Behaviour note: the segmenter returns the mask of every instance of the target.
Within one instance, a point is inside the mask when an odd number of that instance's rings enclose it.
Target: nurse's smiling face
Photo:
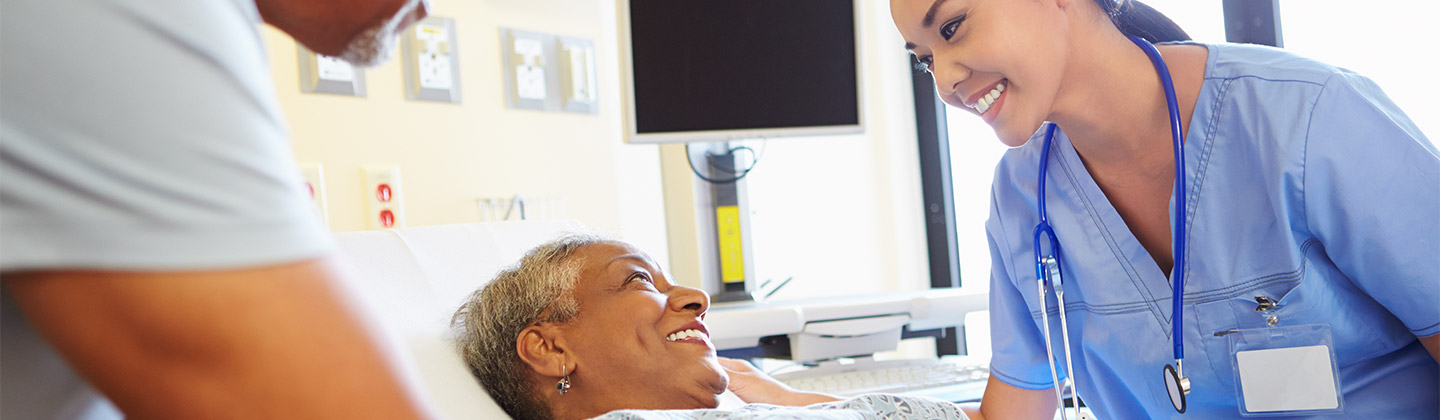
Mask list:
[[[567,349],[564,357],[574,365],[572,378],[574,390],[557,400],[580,401],[598,411],[594,415],[620,408],[672,409],[717,407],[719,394],[726,389],[728,378],[718,363],[715,350],[702,319],[709,306],[709,296],[701,290],[677,285],[645,254],[624,243],[601,243],[584,246],[576,251],[575,257],[584,259],[573,294],[580,308],[576,318],[559,326],[557,345]]]
[[[1065,8],[1086,1],[1056,0],[891,0],[892,18],[906,42],[906,46],[933,74],[940,98],[949,105],[978,115],[991,125],[1003,143],[1012,147],[1024,144],[1051,112],[1061,83],[1068,52],[1066,35],[1067,21]]]

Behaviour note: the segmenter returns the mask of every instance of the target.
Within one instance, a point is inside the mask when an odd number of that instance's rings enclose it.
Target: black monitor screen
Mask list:
[[[852,1],[834,0],[629,0],[629,12],[635,127],[638,134],[650,133],[859,125],[854,7]]]

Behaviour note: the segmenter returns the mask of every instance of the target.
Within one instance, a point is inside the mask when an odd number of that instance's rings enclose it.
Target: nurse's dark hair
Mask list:
[[[1132,0],[1094,0],[1123,34],[1137,36],[1153,43],[1190,40],[1190,36],[1172,20],[1153,8],[1138,1]]]

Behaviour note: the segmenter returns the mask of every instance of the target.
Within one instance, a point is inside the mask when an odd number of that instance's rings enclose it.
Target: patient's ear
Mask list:
[[[559,325],[546,323],[548,324],[532,325],[522,330],[517,339],[517,352],[521,360],[536,373],[542,376],[559,378],[562,374],[562,363],[568,365],[564,368],[568,371],[573,371],[575,362],[572,358],[567,357],[565,345]]]

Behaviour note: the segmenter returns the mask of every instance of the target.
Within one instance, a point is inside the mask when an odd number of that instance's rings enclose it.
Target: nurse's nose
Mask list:
[[[937,56],[932,59],[931,70],[938,93],[943,96],[956,96],[959,92],[960,84],[967,80],[972,74],[971,69],[957,62],[949,60],[944,60]]]

